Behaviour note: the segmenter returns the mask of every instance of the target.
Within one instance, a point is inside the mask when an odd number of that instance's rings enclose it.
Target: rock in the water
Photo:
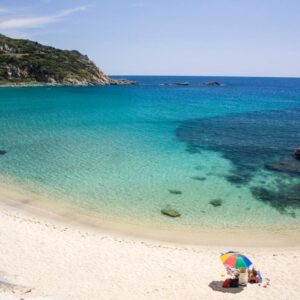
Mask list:
[[[181,195],[182,193],[183,192],[179,190],[175,190],[169,189],[169,192],[172,194],[177,195]]]
[[[218,207],[222,205],[222,200],[218,199],[214,199],[214,200],[209,201],[210,204],[215,207]]]
[[[179,217],[182,215],[179,212],[169,207],[165,207],[167,208],[161,210],[161,213],[170,217],[176,218],[174,217]]]
[[[204,150],[211,150],[221,153],[223,157],[231,161],[235,168],[234,175],[240,175],[247,173],[250,177],[254,176],[255,171],[261,168],[267,162],[275,160],[286,155],[293,158],[293,149],[299,148],[300,134],[300,109],[287,110],[256,112],[236,114],[231,114],[227,116],[185,120],[180,122],[175,132],[179,141],[185,143],[187,152],[192,154]],[[273,137],[271,139],[265,138],[269,136]]]
[[[239,184],[244,184],[248,183],[251,178],[251,175],[245,174],[238,175],[232,174],[234,175],[230,175],[226,176],[226,180],[231,183],[234,184],[241,185]]]
[[[6,150],[0,150],[0,155],[4,155],[8,152]]]
[[[252,194],[256,199],[260,200],[269,204],[280,212],[283,213],[288,213],[287,208],[300,208],[300,183],[292,185],[284,183],[279,184],[275,190],[262,187],[258,186],[254,186],[250,189]]]
[[[297,149],[296,149],[294,153],[294,157],[298,160],[300,160],[300,148],[299,148]]]
[[[294,158],[284,158],[283,160],[271,162],[265,165],[266,168],[270,170],[276,171],[283,172],[298,174],[300,175],[300,158],[299,160]]]
[[[221,83],[220,83],[216,81],[211,81],[213,82],[205,82],[204,85],[207,86],[221,86]]]
[[[201,181],[205,181],[206,179],[206,177],[197,176],[194,176],[190,178],[196,180]]]
[[[188,86],[191,84],[188,82],[177,82],[173,84],[176,84],[174,85],[181,86]]]
[[[136,85],[140,84],[136,81],[134,81],[126,79],[120,78],[121,79],[110,78],[110,85]]]

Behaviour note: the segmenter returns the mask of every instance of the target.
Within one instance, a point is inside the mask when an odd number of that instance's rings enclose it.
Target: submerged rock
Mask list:
[[[8,152],[6,150],[0,150],[0,155],[4,155]]]
[[[196,176],[193,176],[190,178],[196,180],[200,181],[204,181],[208,178],[204,177]]]
[[[222,200],[218,199],[214,199],[214,200],[209,201],[210,204],[215,207],[218,207],[222,205]]]
[[[276,161],[271,162],[266,164],[265,167],[266,168],[273,171],[284,172],[298,174],[300,175],[300,159],[291,158],[287,157],[289,158],[283,158],[282,160]]]
[[[294,157],[298,160],[300,160],[300,148],[299,148],[297,149],[296,149],[294,153]]]
[[[204,85],[207,86],[221,86],[221,83],[220,83],[216,81],[211,81],[213,82],[205,82]]]
[[[161,210],[161,212],[162,214],[173,218],[178,217],[182,216],[181,215],[177,210],[175,210],[168,206],[168,207],[165,208]]]
[[[264,164],[270,161],[275,160],[279,157],[291,156],[291,149],[295,149],[299,146],[300,134],[300,110],[282,110],[278,111],[269,111],[234,114],[224,116],[185,120],[180,122],[175,132],[177,139],[186,144],[186,151],[190,153],[203,150],[216,151],[223,155],[224,158],[230,160],[233,164],[236,170],[233,174],[240,175],[239,172],[247,173],[251,173],[264,166]]]
[[[277,185],[277,187],[275,190],[266,188],[265,187],[255,186],[251,188],[251,192],[253,196],[257,199],[267,203],[282,213],[288,213],[287,208],[300,208],[300,184],[287,184],[283,182],[283,183]]]
[[[242,175],[232,175],[226,176],[226,180],[231,183],[234,184],[244,184],[248,183],[251,178],[251,175],[243,174],[244,175],[240,174]]]
[[[183,192],[179,190],[175,190],[169,189],[169,192],[172,194],[177,195],[181,195],[182,193]]]

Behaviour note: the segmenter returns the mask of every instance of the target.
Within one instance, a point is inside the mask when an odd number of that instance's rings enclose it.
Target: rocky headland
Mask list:
[[[0,34],[0,86],[24,86],[47,85],[84,86],[121,85],[135,85],[137,82],[124,79],[113,79],[103,73],[88,57],[75,50],[63,50],[48,46],[42,45],[34,41],[19,39],[13,39]]]

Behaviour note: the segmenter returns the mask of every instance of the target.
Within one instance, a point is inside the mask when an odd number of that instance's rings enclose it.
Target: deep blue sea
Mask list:
[[[126,76],[139,82],[139,86],[80,87],[36,87],[0,88],[0,150],[7,150],[6,154],[0,156],[0,174],[3,181],[12,181],[47,201],[67,203],[100,217],[112,216],[136,225],[146,222],[160,227],[177,226],[184,228],[245,228],[253,225],[268,230],[300,227],[300,175],[296,172],[287,172],[285,167],[286,162],[294,168],[298,162],[293,158],[293,151],[300,146],[300,79],[286,78],[195,77],[134,77]],[[162,215],[160,211],[168,206],[179,211],[182,217],[174,219]],[[281,172],[265,167],[273,163],[285,165]],[[217,87],[202,85],[209,81],[217,81],[223,84]],[[190,86],[176,86],[174,82],[189,82]]]

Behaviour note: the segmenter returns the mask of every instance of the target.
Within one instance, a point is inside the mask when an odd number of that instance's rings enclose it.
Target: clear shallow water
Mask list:
[[[147,222],[159,227],[182,226],[186,228],[238,227],[245,228],[255,224],[264,229],[298,228],[300,224],[300,175],[269,171],[263,166],[267,163],[291,155],[296,147],[300,146],[300,79],[174,77],[136,77],[142,85],[135,87],[68,87],[0,88],[0,149],[8,150],[6,154],[0,156],[0,174],[28,186],[38,194],[53,201],[64,201],[89,210],[96,214],[110,214],[121,217],[127,222],[134,223]],[[183,214],[180,218],[172,219],[161,215],[160,210],[169,205]],[[204,81],[220,80],[224,85],[220,87],[202,87]],[[189,81],[192,85],[187,87],[162,85],[164,83]],[[210,200],[220,200],[221,206],[216,207],[210,204]],[[181,191],[180,195],[169,191]]]

